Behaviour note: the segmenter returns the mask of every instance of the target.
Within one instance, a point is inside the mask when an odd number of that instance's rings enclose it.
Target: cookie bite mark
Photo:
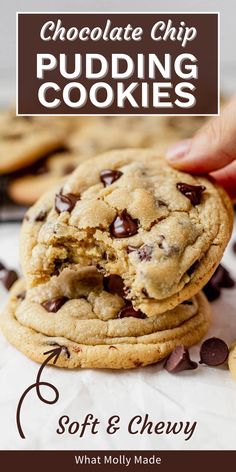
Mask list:
[[[110,232],[113,237],[118,238],[124,238],[132,236],[138,233],[138,224],[137,219],[133,219],[129,214],[125,208],[115,219],[111,225],[110,226]]]
[[[180,182],[176,184],[177,189],[186,197],[190,200],[193,206],[199,205],[201,202],[201,198],[202,194],[206,189],[206,187],[201,185],[192,185],[185,183],[180,183]]]
[[[41,304],[48,312],[52,312],[54,313],[58,311],[69,299],[67,297],[63,296],[64,297],[59,297],[51,299],[52,300],[47,300]]]
[[[100,178],[101,182],[105,185],[103,186],[106,187],[110,185],[121,177],[123,174],[121,171],[117,170],[106,169],[100,172]]]

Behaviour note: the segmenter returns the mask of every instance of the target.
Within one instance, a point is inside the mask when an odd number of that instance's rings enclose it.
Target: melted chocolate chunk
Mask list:
[[[191,265],[187,271],[187,273],[190,277],[192,275],[199,265],[200,263],[198,260],[196,261]]]
[[[22,301],[23,300],[25,299],[26,295],[26,291],[24,291],[22,292],[17,295],[17,299]]]
[[[131,304],[123,308],[122,308],[118,314],[118,318],[133,317],[141,319],[144,319],[148,317],[140,310],[135,310]]]
[[[44,211],[40,211],[36,217],[35,217],[34,221],[39,222],[40,222],[44,221],[47,215],[48,214]]]
[[[6,289],[9,290],[18,278],[18,275],[16,271],[4,268],[0,270],[0,280]]]
[[[66,195],[64,195],[60,193],[61,194],[57,194],[55,198],[55,208],[57,212],[59,214],[66,211],[71,212],[74,208],[76,204],[76,203],[80,198],[80,196],[79,195],[75,195],[70,193]]]
[[[68,360],[70,358],[70,354],[69,349],[65,346],[60,344],[53,341],[49,341],[48,340],[47,345],[51,346],[60,347],[62,348],[62,353],[67,356]]]
[[[104,277],[104,289],[110,293],[112,294],[116,294],[123,298],[125,296],[124,289],[124,284],[123,279],[119,276],[114,274],[106,277]]]
[[[110,231],[112,235],[116,238],[122,238],[129,237],[135,235],[138,231],[138,227],[137,220],[132,219],[132,217],[128,214],[127,210],[123,210],[115,219],[111,225],[110,226]]]
[[[202,193],[206,188],[205,186],[199,185],[192,185],[184,183],[177,183],[176,186],[179,191],[186,197],[190,200],[193,206],[195,206],[201,203],[201,197]]]
[[[204,292],[209,301],[213,301],[219,298],[221,293],[221,288],[230,288],[234,287],[235,283],[233,279],[231,277],[228,271],[220,264],[213,275],[210,280],[205,286],[203,289]]]
[[[210,366],[217,366],[222,364],[227,360],[229,352],[227,345],[224,341],[218,338],[212,337],[203,342],[203,343],[200,350],[200,361],[201,365],[203,363]]]
[[[63,296],[61,297],[54,298],[50,300],[47,300],[41,304],[48,312],[52,312],[54,313],[58,311],[69,299],[67,297]]]
[[[192,370],[197,368],[198,364],[190,359],[189,353],[187,348],[182,345],[176,347],[166,361],[164,365],[164,367],[167,371],[171,373],[175,373],[180,372],[186,370]]]
[[[233,251],[236,255],[236,242],[234,242],[233,245]]]
[[[59,276],[58,275],[60,274],[60,270],[63,264],[67,263],[68,261],[69,263],[69,258],[65,258],[67,259],[55,259],[54,264],[54,268],[53,275]]]
[[[122,172],[117,170],[106,169],[100,172],[100,179],[102,183],[103,183],[105,187],[110,185],[115,181],[119,179],[123,174]]]

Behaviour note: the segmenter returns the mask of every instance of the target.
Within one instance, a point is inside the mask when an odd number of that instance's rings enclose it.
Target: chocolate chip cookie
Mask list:
[[[102,368],[125,369],[139,367],[158,362],[170,354],[176,346],[181,345],[190,346],[200,340],[206,332],[210,321],[210,312],[208,303],[204,295],[200,293],[196,297],[161,315],[148,318],[138,312],[119,294],[108,291],[110,284],[104,286],[101,275],[93,277],[91,268],[87,268],[90,275],[90,283],[83,285],[83,277],[75,281],[76,273],[68,275],[72,279],[54,285],[54,290],[44,287],[38,294],[39,302],[31,301],[25,291],[25,285],[23,280],[18,281],[11,291],[9,302],[0,318],[1,329],[9,342],[33,360],[41,363],[45,358],[44,353],[53,347],[62,346],[62,351],[56,365],[63,367]]]
[[[11,112],[5,112],[0,115],[0,175],[17,171],[35,162],[47,153],[60,148],[65,140],[66,132],[65,128],[51,125],[49,129],[47,122],[41,121],[33,117],[19,117]]]
[[[169,167],[165,160],[159,157],[155,150],[147,150],[136,149],[110,152],[82,163],[69,178],[39,200],[27,213],[23,226],[21,241],[21,255],[23,270],[29,291],[43,284],[52,283],[67,269],[79,270],[85,266],[95,266],[104,277],[117,276],[121,277],[126,300],[132,303],[134,308],[151,317],[173,308],[199,291],[208,281],[218,264],[231,234],[233,218],[231,202],[225,192],[205,177],[186,174]]]
[[[10,180],[8,186],[8,194],[13,201],[19,204],[30,206],[37,201],[40,196],[59,181],[63,177],[71,173],[77,167],[80,162],[84,160],[82,156],[72,152],[65,147],[62,147],[61,149],[48,155],[42,160],[24,172],[24,174]]]

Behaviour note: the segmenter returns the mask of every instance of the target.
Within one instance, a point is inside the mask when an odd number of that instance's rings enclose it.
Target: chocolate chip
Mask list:
[[[236,242],[234,242],[233,247],[233,251],[236,255]]]
[[[189,353],[187,348],[182,345],[176,347],[166,361],[164,365],[164,367],[167,371],[171,373],[175,373],[186,370],[192,370],[197,368],[198,364],[190,359]]]
[[[167,207],[167,205],[163,200],[157,199],[156,202],[157,202],[157,206],[160,207]]]
[[[190,277],[192,275],[199,265],[200,263],[198,260],[196,261],[191,265],[187,271],[187,273]]]
[[[220,264],[213,275],[209,281],[205,286],[203,290],[209,301],[213,301],[219,298],[221,293],[221,288],[230,288],[234,286],[235,284],[234,280],[231,277],[228,271]]]
[[[47,300],[41,304],[48,312],[52,312],[54,313],[58,311],[68,300],[68,298],[64,296],[60,297],[54,298],[50,300]]]
[[[212,285],[211,282],[208,282],[203,289],[203,291],[205,294],[209,302],[210,300],[210,302],[214,301],[220,297],[221,292],[220,287]]]
[[[190,200],[193,206],[195,206],[201,203],[201,197],[202,193],[206,188],[205,186],[199,185],[192,185],[184,183],[177,183],[176,186],[179,191]]]
[[[18,274],[13,270],[9,270],[5,268],[6,269],[1,269],[0,274],[0,280],[6,289],[9,290],[18,278]]]
[[[128,214],[127,210],[123,210],[115,219],[111,225],[110,226],[110,231],[112,235],[116,238],[122,238],[129,237],[135,235],[138,231],[138,227],[137,220],[132,219],[132,217]]]
[[[53,341],[49,341],[48,340],[47,345],[51,346],[60,347],[62,348],[62,353],[66,355],[68,359],[70,358],[70,354],[69,349],[65,346],[60,344]]]
[[[147,316],[139,310],[135,310],[131,304],[123,308],[122,308],[118,314],[118,318],[133,317],[141,319],[143,319],[147,318]]]
[[[36,217],[35,217],[34,221],[39,222],[40,222],[44,221],[47,215],[48,214],[44,211],[40,211]]]
[[[218,338],[214,337],[212,337],[203,342],[203,343],[200,350],[200,361],[201,365],[203,363],[210,366],[217,366],[222,364],[227,360],[229,351],[226,343],[222,340]]]
[[[71,212],[75,206],[77,201],[80,199],[79,195],[75,195],[70,193],[66,195],[64,195],[60,193],[61,194],[57,194],[55,198],[55,208],[57,212],[59,214],[66,211]]]
[[[232,279],[228,270],[221,264],[220,263],[218,267],[216,270],[211,279],[214,284],[219,286],[223,288],[229,288],[234,287],[235,283],[233,279]]]
[[[55,259],[54,264],[54,268],[53,275],[54,275],[58,276],[60,273],[60,271],[62,267],[62,265],[69,262],[69,258],[65,258],[67,259]]]
[[[112,294],[116,294],[123,298],[125,296],[124,289],[124,283],[122,278],[118,275],[113,274],[106,277],[104,277],[104,286],[105,290]]]
[[[100,172],[100,179],[102,183],[103,183],[105,187],[110,185],[115,181],[119,179],[123,174],[121,171],[115,170],[107,169]]]
[[[0,271],[7,269],[6,268],[3,264],[3,263],[0,262]]]
[[[23,300],[25,299],[26,295],[26,291],[24,291],[22,292],[17,295],[17,299],[22,301]]]
[[[139,258],[141,262],[146,261],[150,261],[152,257],[153,247],[148,245],[144,245],[138,249],[137,253]]]

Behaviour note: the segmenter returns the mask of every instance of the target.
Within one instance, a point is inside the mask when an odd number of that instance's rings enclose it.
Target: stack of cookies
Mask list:
[[[21,237],[21,260],[24,278],[13,286],[8,303],[1,317],[1,325],[3,332],[10,342],[31,359],[42,362],[51,346],[61,346],[62,351],[56,365],[68,367],[128,369],[154,363],[168,356],[177,345],[191,346],[204,336],[210,323],[210,310],[207,300],[200,290],[208,281],[218,265],[231,234],[233,218],[231,203],[224,191],[207,178],[192,176],[170,168],[155,150],[127,149],[114,151],[86,160],[66,179],[40,198],[25,216]]]
[[[14,112],[9,111],[0,114],[0,175],[7,175],[7,193],[11,200],[17,204],[29,206],[33,204],[42,194],[61,179],[72,172],[81,162],[102,152],[114,149],[136,147],[155,147],[159,152],[163,152],[170,143],[193,134],[202,123],[203,118],[195,117],[88,117],[81,118],[75,117],[17,117]]]

